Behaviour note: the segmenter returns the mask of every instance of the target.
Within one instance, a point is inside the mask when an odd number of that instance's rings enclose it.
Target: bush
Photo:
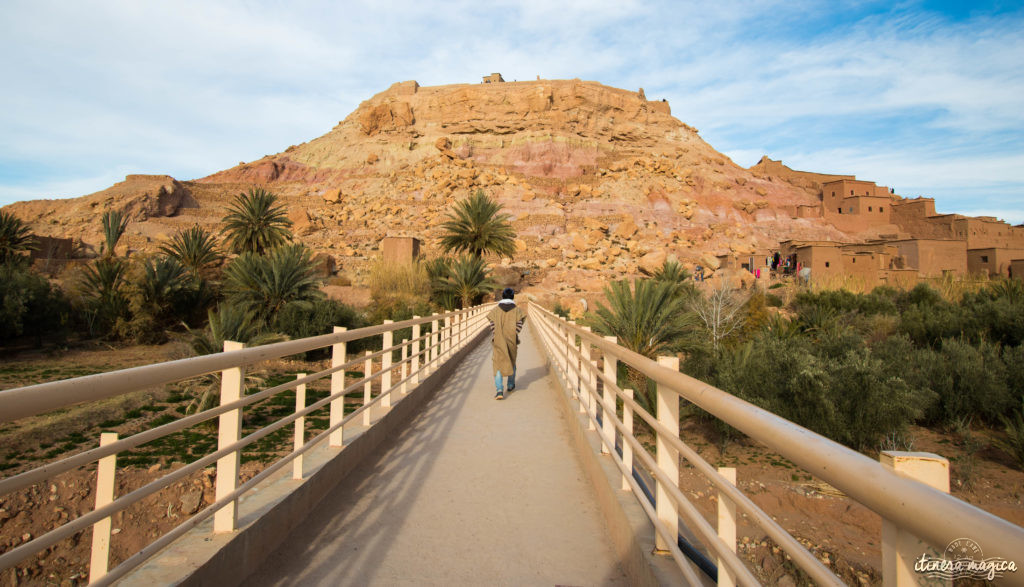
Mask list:
[[[335,326],[345,327],[351,330],[363,327],[366,323],[361,313],[350,306],[335,300],[322,299],[309,304],[288,304],[274,318],[272,326],[273,330],[284,334],[293,339],[305,338],[332,333]],[[330,355],[330,348],[305,353],[306,360],[317,360],[325,358]],[[353,341],[346,346],[347,353],[363,351],[361,341]]]
[[[986,343],[975,347],[959,339],[947,339],[942,341],[941,350],[922,349],[903,359],[905,376],[910,378],[918,385],[927,386],[937,394],[937,401],[925,415],[925,422],[934,425],[952,426],[976,415],[990,424],[998,423],[999,417],[1012,407],[1013,399],[1006,385],[1006,369],[998,346]]]
[[[6,342],[24,335],[33,335],[36,346],[41,345],[43,334],[53,334],[64,335],[70,313],[70,303],[61,290],[51,285],[47,279],[28,268],[13,264],[2,264],[0,268],[0,342]]]

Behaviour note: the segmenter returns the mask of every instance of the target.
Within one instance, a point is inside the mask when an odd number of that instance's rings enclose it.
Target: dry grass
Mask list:
[[[382,259],[377,259],[371,264],[367,281],[371,294],[375,299],[387,297],[406,296],[414,298],[423,297],[428,297],[430,293],[430,281],[425,268],[421,263],[396,263],[388,262]]]
[[[973,275],[954,276],[950,274],[946,274],[941,277],[921,280],[937,291],[947,301],[953,303],[957,303],[961,300],[964,293],[974,293],[986,287],[992,282],[988,276],[979,274]]]

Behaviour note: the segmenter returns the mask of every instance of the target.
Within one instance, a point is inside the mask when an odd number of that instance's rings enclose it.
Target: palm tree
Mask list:
[[[104,256],[110,257],[114,256],[115,247],[125,232],[129,219],[121,210],[109,210],[103,213],[101,220],[105,243]]]
[[[687,301],[676,294],[676,285],[670,282],[635,278],[632,290],[627,280],[614,281],[603,289],[609,306],[599,304],[587,320],[595,332],[608,336],[615,336],[619,345],[652,359],[660,355],[682,351],[696,346],[692,336],[698,324],[693,314],[687,310]],[[655,397],[648,389],[646,376],[631,367],[627,367],[627,375],[637,391],[637,399],[649,413],[654,414]]]
[[[192,282],[185,269],[176,259],[164,256],[150,258],[141,263],[137,277],[130,286],[128,295],[129,307],[133,316],[132,325],[134,336],[143,342],[162,342],[166,336],[166,327],[173,323],[176,317],[187,309],[182,306],[191,298],[189,288]]]
[[[86,318],[90,334],[96,334],[98,330],[109,330],[119,319],[127,316],[128,302],[124,294],[126,266],[122,260],[112,257],[103,257],[84,267],[78,287],[84,302]]]
[[[446,232],[441,235],[441,246],[447,252],[466,252],[479,257],[489,252],[502,256],[511,256],[515,251],[515,233],[509,221],[511,216],[500,212],[502,206],[488,197],[481,189],[456,205],[454,213],[450,213],[447,221],[441,225]]]
[[[472,306],[475,301],[494,290],[496,284],[491,278],[485,262],[478,256],[471,254],[465,254],[451,263],[448,273],[439,285],[441,291],[460,301],[463,309]]]
[[[260,255],[291,240],[290,228],[293,223],[287,217],[283,207],[275,204],[278,196],[261,188],[251,188],[248,193],[240,193],[228,208],[228,213],[223,219],[229,245],[234,252],[239,253],[249,252]]]
[[[21,257],[21,253],[36,249],[35,239],[31,235],[27,226],[17,217],[7,211],[0,211],[0,264],[7,264]]]
[[[275,315],[285,304],[308,302],[318,298],[322,295],[319,289],[320,281],[316,276],[311,251],[302,244],[280,246],[264,257],[251,252],[244,253],[232,261],[225,269],[225,290],[230,301],[240,304],[265,319]]]
[[[170,257],[175,259],[185,267],[193,276],[198,278],[204,269],[217,264],[223,259],[223,255],[219,252],[214,235],[197,226],[175,233],[170,242],[161,246],[161,251]]]
[[[229,340],[244,343],[248,346],[258,346],[287,340],[287,336],[277,333],[263,331],[264,323],[254,312],[238,305],[228,304],[221,304],[217,308],[208,310],[208,324],[203,330],[194,330],[187,327],[189,335],[189,345],[196,356],[223,352],[224,341]],[[201,377],[197,396],[186,408],[186,413],[200,412],[210,408],[220,387],[220,373],[213,373]],[[262,373],[246,369],[246,385],[260,384],[263,380]]]
[[[690,277],[690,273],[675,259],[666,259],[661,266],[654,271],[651,277],[654,281],[658,281],[667,282],[674,285],[677,295],[690,299],[699,294]]]

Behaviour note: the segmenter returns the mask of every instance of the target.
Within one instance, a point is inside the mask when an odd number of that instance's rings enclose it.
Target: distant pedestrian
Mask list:
[[[492,361],[496,391],[495,399],[500,400],[504,399],[503,375],[507,376],[507,389],[510,393],[515,387],[516,361],[520,332],[527,315],[514,303],[514,291],[510,288],[505,288],[502,293],[502,297],[497,306],[488,314],[487,319],[493,324]]]

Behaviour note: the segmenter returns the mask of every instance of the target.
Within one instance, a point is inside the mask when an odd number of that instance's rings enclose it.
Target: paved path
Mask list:
[[[571,449],[565,420],[559,414],[555,384],[549,379],[531,333],[524,331],[518,364],[518,389],[503,401],[495,401],[488,341],[478,347],[405,432],[382,446],[376,458],[358,468],[245,583],[257,585],[484,585],[627,585],[605,537],[606,533],[594,496]]]

